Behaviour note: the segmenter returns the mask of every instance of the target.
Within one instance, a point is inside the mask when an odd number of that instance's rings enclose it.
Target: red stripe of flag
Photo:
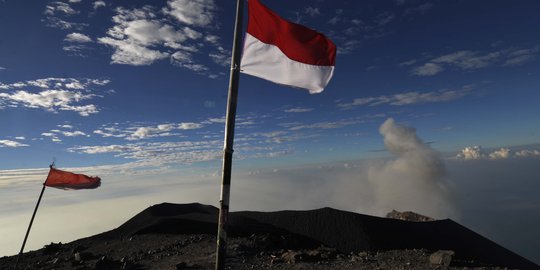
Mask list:
[[[336,47],[330,40],[320,33],[301,25],[287,21],[266,7],[257,0],[249,0],[248,5],[249,16],[247,32],[262,42],[275,45],[290,59],[307,64],[322,66],[335,66]]]
[[[50,187],[64,189],[93,189],[99,187],[101,184],[101,179],[98,177],[92,177],[82,174],[77,174],[52,168],[51,168],[44,185]]]

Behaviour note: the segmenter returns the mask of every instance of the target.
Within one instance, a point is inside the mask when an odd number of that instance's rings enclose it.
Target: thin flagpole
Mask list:
[[[19,262],[21,256],[24,250],[25,245],[31,229],[34,219],[44,192],[46,185],[45,187],[45,183],[44,183],[36,205],[32,216],[22,244],[22,246],[19,253],[15,264],[14,269],[17,269]]]
[[[231,176],[233,152],[234,134],[235,122],[237,103],[239,80],[241,52],[240,46],[242,38],[241,33],[242,29],[244,0],[237,0],[236,18],[231,63],[231,67],[226,118],[225,129],[223,166],[222,171],[222,179],[220,201],[220,206],[216,255],[216,262],[215,269],[220,270],[224,269],[224,263],[226,255],[227,237],[227,226],[229,210]]]

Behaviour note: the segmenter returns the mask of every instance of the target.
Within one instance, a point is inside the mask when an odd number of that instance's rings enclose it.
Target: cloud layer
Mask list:
[[[502,159],[514,158],[535,157],[540,156],[540,151],[535,149],[528,149],[512,150],[508,148],[502,148],[489,152],[485,150],[480,146],[468,146],[463,149],[456,155],[456,159],[468,160],[472,160],[489,159],[493,160]]]

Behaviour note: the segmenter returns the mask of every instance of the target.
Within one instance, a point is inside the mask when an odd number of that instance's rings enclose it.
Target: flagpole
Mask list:
[[[45,183],[44,183],[36,205],[32,216],[22,244],[22,246],[18,255],[14,268],[16,270],[18,266],[20,258],[24,250],[25,245],[35,217],[37,211],[45,189]]]
[[[241,46],[242,34],[243,10],[244,0],[237,0],[236,18],[231,63],[230,79],[229,84],[228,99],[225,128],[223,163],[220,202],[220,210],[219,215],[215,269],[220,270],[224,269],[224,263],[226,255],[227,237],[227,226],[229,210],[231,176],[233,152],[234,134],[235,122],[237,103],[239,79],[241,52],[240,44]]]

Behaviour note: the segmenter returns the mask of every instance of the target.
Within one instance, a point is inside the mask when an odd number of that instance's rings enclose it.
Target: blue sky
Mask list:
[[[304,202],[284,204],[288,197],[280,197],[278,188],[265,186],[270,182],[288,180],[287,184],[297,187],[293,175],[302,176],[304,181],[327,166],[346,168],[335,172],[336,178],[361,178],[359,168],[372,168],[364,162],[392,162],[405,157],[388,146],[393,134],[413,134],[412,145],[424,153],[420,140],[438,153],[450,172],[443,179],[457,197],[479,185],[461,184],[450,175],[472,175],[457,168],[478,168],[474,175],[487,175],[491,166],[508,165],[508,179],[502,187],[527,183],[526,188],[538,187],[538,183],[512,176],[516,166],[539,160],[540,68],[539,3],[535,1],[424,1],[417,0],[375,1],[304,1],[266,0],[265,4],[286,18],[324,33],[335,42],[338,48],[334,77],[323,93],[311,96],[307,91],[287,88],[245,75],[240,78],[234,169],[243,186],[236,187],[237,196],[244,188],[249,192],[264,192],[265,196],[233,200],[231,207],[237,209],[269,210],[316,207],[330,205],[353,211],[381,214],[404,203],[389,200],[372,208],[337,195],[327,200],[305,198]],[[103,209],[104,200],[121,200],[111,211],[125,211],[123,216],[111,214],[107,221],[83,231],[93,233],[107,229],[152,203],[200,201],[216,205],[219,188],[223,135],[235,2],[206,0],[130,1],[104,1],[72,0],[28,2],[4,0],[0,2],[0,134],[0,192],[12,198],[2,204],[7,222],[16,230],[26,219],[48,165],[54,158],[58,167],[102,175],[104,185],[98,190],[86,193],[50,191],[49,201],[69,197],[73,205],[94,203],[92,209]],[[434,209],[421,209],[438,217],[450,216],[526,254],[533,254],[526,239],[510,240],[504,238],[520,228],[509,226],[492,233],[482,219],[463,209]],[[539,200],[517,189],[511,196],[519,198],[522,211],[540,210]],[[190,187],[181,199],[169,194],[170,187]],[[315,194],[334,189],[325,179]],[[357,183],[349,187],[345,179],[341,190],[368,188]],[[264,185],[249,184],[250,178],[267,179]],[[43,242],[51,241],[53,232],[47,230]],[[535,217],[526,224],[531,226],[540,220]],[[390,126],[386,133],[382,131],[383,122]],[[380,171],[396,170],[391,164]],[[33,198],[22,202],[19,198],[27,195]],[[72,237],[85,236],[80,232],[73,232]],[[151,175],[152,185],[143,182]],[[124,190],[126,181],[133,186]],[[422,204],[410,203],[411,209]]]

